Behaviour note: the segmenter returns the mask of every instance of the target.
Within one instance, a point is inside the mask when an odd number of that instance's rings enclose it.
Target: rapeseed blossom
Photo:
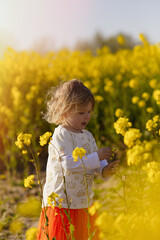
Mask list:
[[[139,38],[144,45],[148,45],[148,42],[145,36],[143,35],[145,34],[140,33],[139,36]]]
[[[95,99],[97,102],[102,102],[104,99],[102,96],[98,95],[97,96],[96,94]]]
[[[142,95],[142,98],[146,100],[147,102],[149,100],[150,94],[148,92],[144,92]]]
[[[125,39],[123,35],[118,35],[117,40],[117,42],[121,45],[125,45]]]
[[[134,104],[138,103],[139,99],[139,97],[137,96],[133,96],[132,99],[132,103]]]
[[[27,187],[31,188],[35,186],[35,183],[33,179],[34,179],[34,175],[32,175],[28,176],[28,177],[24,179],[24,187],[26,187],[27,189]]]
[[[25,145],[29,146],[31,144],[31,140],[32,136],[33,135],[29,134],[21,132],[22,133],[19,133],[17,137],[17,141],[15,141],[15,145],[19,148],[22,149],[24,146]]]
[[[132,165],[138,165],[144,161],[145,160],[147,160],[143,158],[145,157],[144,154],[144,148],[143,144],[138,144],[127,150],[127,163],[129,166]]]
[[[157,79],[153,79],[149,81],[149,86],[154,89],[157,87]]]
[[[130,89],[131,88],[137,88],[139,84],[138,79],[131,79],[129,82]]]
[[[160,122],[160,117],[157,115],[152,118],[154,119],[149,119],[146,123],[146,128],[148,131],[152,131],[156,129],[158,125],[158,122]]]
[[[146,128],[148,131],[152,131],[153,129],[157,127],[157,122],[156,124],[153,120],[149,119],[146,124]]]
[[[40,139],[39,142],[41,146],[42,146],[46,145],[48,141],[52,135],[52,133],[51,132],[47,132],[41,136],[40,135]]]
[[[105,239],[105,238],[108,234],[110,231],[111,233],[114,225],[114,217],[107,211],[103,211],[97,218],[95,221],[95,225],[98,226],[98,227],[100,231],[100,237],[101,239]]]
[[[149,113],[153,113],[154,111],[155,110],[151,107],[147,107],[149,108],[146,108],[146,111]]]
[[[137,142],[142,135],[142,132],[141,134],[139,129],[130,128],[125,134],[124,137],[124,142],[127,147],[130,148],[137,143]]]
[[[19,220],[16,220],[12,222],[9,227],[9,231],[13,234],[21,233],[23,228],[24,228],[24,226],[23,222]]]
[[[98,208],[99,210],[102,206],[102,204],[97,201],[95,201],[91,207],[89,207],[88,211],[90,215],[94,216],[93,215],[97,212]]]
[[[160,163],[155,161],[151,161],[153,162],[148,162],[143,168],[144,171],[146,171],[148,177],[148,181],[152,182],[153,183],[158,182],[156,181],[160,181]]]
[[[82,159],[85,155],[86,154],[86,150],[83,148],[79,148],[77,147],[73,150],[72,155],[74,159],[74,161],[78,161],[78,159]]]
[[[124,112],[122,109],[118,108],[117,108],[115,112],[115,116],[118,117],[118,118],[123,116]]]
[[[133,123],[129,122],[129,119],[125,117],[121,117],[114,123],[114,127],[115,129],[117,134],[121,134],[123,137],[125,134],[125,133],[128,129],[128,128],[132,126],[132,124]]]
[[[113,93],[114,91],[113,81],[108,78],[107,77],[104,81],[105,83],[104,90],[107,92]]]
[[[154,100],[156,101],[159,106],[160,104],[160,89],[156,89],[155,91],[154,89],[153,96]]]
[[[138,106],[142,108],[143,107],[147,104],[146,103],[144,100],[140,100],[138,103]]]
[[[37,231],[38,231],[38,229],[34,227],[29,228],[26,232],[26,240],[35,240]]]
[[[48,196],[47,201],[48,205],[52,207],[54,210],[54,207],[58,205],[58,206],[61,210],[62,207],[62,204],[61,204],[63,200],[63,198],[59,198],[59,195],[53,192]]]

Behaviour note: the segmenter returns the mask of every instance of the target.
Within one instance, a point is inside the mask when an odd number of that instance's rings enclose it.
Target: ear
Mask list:
[[[67,117],[67,113],[66,112],[61,115],[61,116],[63,120]]]

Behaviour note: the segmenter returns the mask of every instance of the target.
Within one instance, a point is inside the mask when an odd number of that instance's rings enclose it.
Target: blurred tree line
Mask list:
[[[133,49],[137,44],[141,44],[131,36],[127,34],[121,33],[116,34],[112,36],[108,37],[103,36],[103,34],[99,32],[97,32],[93,38],[94,39],[88,40],[78,40],[76,44],[75,45],[74,50],[80,50],[82,51],[91,50],[94,55],[96,53],[96,49],[101,48],[104,46],[107,46],[110,50],[113,54],[114,53],[121,49]]]

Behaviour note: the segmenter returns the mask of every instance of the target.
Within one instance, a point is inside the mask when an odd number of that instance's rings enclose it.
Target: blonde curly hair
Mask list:
[[[50,123],[60,124],[63,123],[64,119],[64,114],[72,111],[77,112],[85,105],[87,105],[90,101],[92,104],[92,109],[94,108],[95,100],[93,95],[89,89],[85,86],[84,86],[82,82],[76,79],[74,79],[64,83],[58,87],[56,88],[52,88],[48,93],[47,98],[49,98],[49,100],[47,100],[47,110],[44,116],[44,120],[45,119]]]

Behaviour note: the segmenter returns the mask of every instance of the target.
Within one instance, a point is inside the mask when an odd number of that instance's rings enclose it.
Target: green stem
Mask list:
[[[84,171],[85,186],[86,190],[87,197],[88,209],[90,205],[89,195],[88,190],[88,184],[87,179],[86,175],[87,177],[86,169],[84,164],[83,159],[79,159],[81,160]],[[88,232],[88,238],[90,235],[90,224],[89,213],[87,210],[88,220],[88,226],[87,224]]]

